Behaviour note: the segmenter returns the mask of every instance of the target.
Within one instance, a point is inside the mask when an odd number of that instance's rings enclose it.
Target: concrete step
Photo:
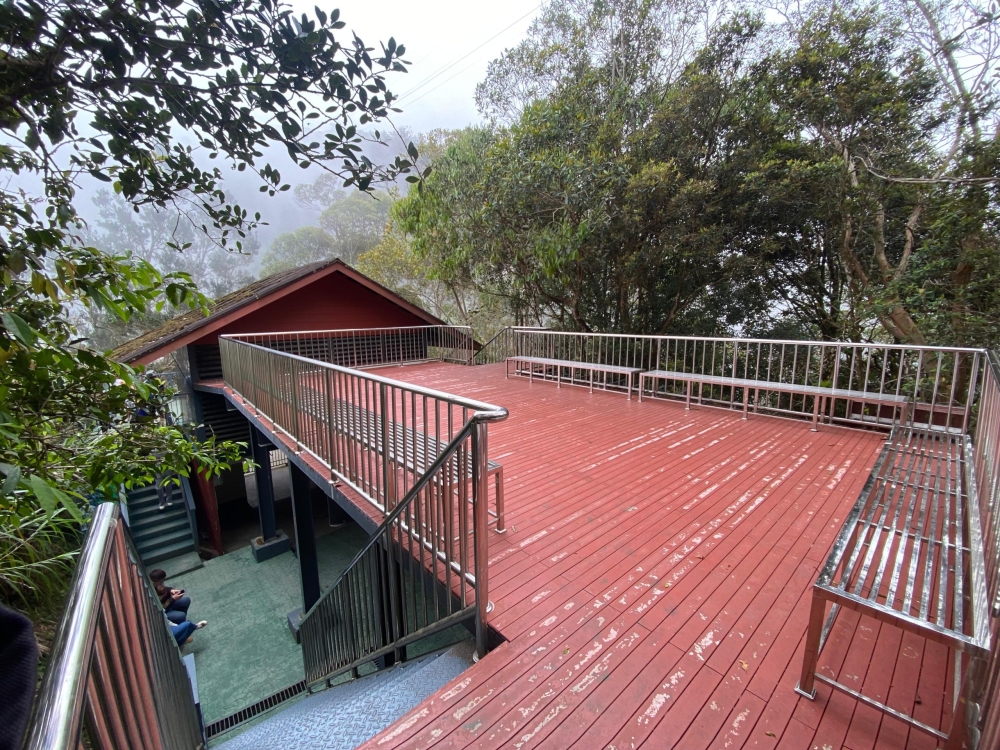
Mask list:
[[[155,564],[184,554],[190,552],[197,552],[193,539],[188,535],[187,539],[169,544],[156,547],[145,553],[141,549],[139,551],[143,561],[147,568],[151,567]]]
[[[159,499],[155,487],[148,486],[130,489],[128,496],[130,530],[137,549],[145,565],[150,567],[159,562],[197,551],[196,541],[193,535],[185,504],[183,490],[178,486],[170,487],[173,504],[159,511]]]
[[[352,750],[380,732],[460,674],[472,664],[474,645],[471,641],[464,641],[442,652],[426,656],[329,689],[304,699],[229,740],[211,746],[223,750],[260,750],[278,748],[285,750]]]
[[[132,524],[131,527],[133,539],[137,546],[141,546],[160,537],[166,537],[177,532],[183,532],[190,535],[190,526],[186,514],[168,516],[164,513],[160,518],[152,518],[140,524]]]

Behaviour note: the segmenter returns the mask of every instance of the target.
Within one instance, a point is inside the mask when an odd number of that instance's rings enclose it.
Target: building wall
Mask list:
[[[361,328],[392,327],[427,325],[427,322],[359,283],[339,273],[333,273],[294,293],[281,298],[247,314],[229,325],[194,342],[195,346],[216,344],[220,334]]]

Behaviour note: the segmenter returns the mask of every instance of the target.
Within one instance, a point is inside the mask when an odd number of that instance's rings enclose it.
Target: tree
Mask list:
[[[543,4],[542,11],[529,28],[527,38],[489,64],[485,81],[477,86],[476,99],[480,112],[494,123],[509,125],[517,121],[530,103],[552,95],[569,81],[594,68],[607,70],[610,80],[629,92],[634,100],[641,101],[645,95],[675,80],[695,55],[722,15],[723,4],[698,0],[613,0],[597,3],[586,0],[552,0]]]
[[[41,193],[6,188],[0,195],[3,232],[0,241],[0,465],[4,524],[14,524],[40,510],[51,520],[61,515],[59,507],[79,519],[82,499],[118,486],[147,483],[164,467],[185,474],[194,460],[210,474],[237,458],[236,446],[197,442],[159,420],[170,394],[158,382],[84,347],[71,321],[74,308],[95,307],[124,320],[168,304],[206,306],[187,273],[163,273],[136,256],[112,255],[88,244],[74,204],[78,182],[85,176],[107,183],[137,210],[146,205],[176,211],[223,246],[239,249],[259,218],[226,198],[222,169],[205,165],[217,159],[260,176],[262,192],[271,194],[289,187],[263,156],[270,146],[282,147],[299,166],[317,165],[362,190],[409,170],[416,148],[384,170],[363,157],[358,126],[372,126],[387,116],[394,102],[384,75],[404,71],[404,48],[391,39],[377,53],[355,37],[344,45],[335,33],[344,27],[338,13],[294,16],[288,7],[270,0],[155,0],[135,4],[86,0],[15,0],[0,6],[4,66],[0,81],[0,128],[8,142],[0,148],[0,169],[41,187]]]
[[[97,248],[107,255],[123,257],[127,255],[146,261],[163,273],[188,273],[198,290],[215,299],[253,281],[255,276],[251,268],[258,244],[256,233],[249,233],[239,253],[220,247],[211,237],[187,221],[179,221],[177,213],[151,206],[142,206],[137,213],[130,204],[108,190],[100,190],[94,198],[99,216],[89,225],[85,236],[87,244]],[[92,347],[100,351],[107,351],[159,325],[178,313],[171,304],[158,311],[151,306],[144,313],[136,312],[126,321],[107,311],[93,306],[83,307],[80,322],[80,332],[86,334]]]
[[[793,46],[770,59],[772,99],[788,116],[785,153],[780,156],[782,177],[770,185],[784,205],[808,207],[810,232],[801,236],[805,242],[819,241],[836,256],[844,272],[830,275],[831,282],[845,282],[855,321],[836,333],[856,336],[866,320],[873,319],[895,341],[913,343],[988,344],[997,338],[985,335],[996,321],[996,297],[986,289],[1000,249],[995,228],[997,148],[982,138],[981,122],[993,113],[990,99],[980,90],[974,105],[961,86],[941,75],[951,67],[936,68],[916,47],[899,45],[901,36],[909,41],[896,17],[865,7],[819,12],[796,23]]]
[[[350,193],[341,192],[334,200],[320,215],[319,224],[333,240],[336,255],[349,264],[355,262],[359,255],[377,245],[381,240],[394,195],[384,192],[368,195],[356,192]]]
[[[267,253],[263,256],[260,272],[261,278],[283,271],[292,269],[317,261],[337,257],[337,243],[324,229],[308,226],[280,234],[273,240]]]

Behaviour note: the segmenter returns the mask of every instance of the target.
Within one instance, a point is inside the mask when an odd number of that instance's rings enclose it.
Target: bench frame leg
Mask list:
[[[815,680],[815,671],[822,645],[821,641],[825,615],[826,599],[818,595],[814,588],[812,596],[810,615],[806,638],[802,669],[799,682],[795,688],[795,693],[814,701],[816,695]]]
[[[692,381],[688,379],[687,384],[686,395],[686,405],[685,410],[690,412],[691,405],[691,401]]]
[[[496,533],[501,534],[506,531],[505,523],[504,510],[503,481],[503,468],[502,466],[494,473],[496,500],[495,498],[497,520],[495,528]]]

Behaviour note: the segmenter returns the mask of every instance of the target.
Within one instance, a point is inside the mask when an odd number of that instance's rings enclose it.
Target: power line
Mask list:
[[[437,85],[423,93],[415,99],[407,102],[407,106],[411,106],[448,83],[455,78],[461,75],[476,65],[476,62],[473,62]]]
[[[523,15],[494,35],[469,52],[450,62],[416,85],[396,98],[396,102],[408,97],[436,79],[481,49],[520,22],[540,9],[542,6],[540,4]]]

